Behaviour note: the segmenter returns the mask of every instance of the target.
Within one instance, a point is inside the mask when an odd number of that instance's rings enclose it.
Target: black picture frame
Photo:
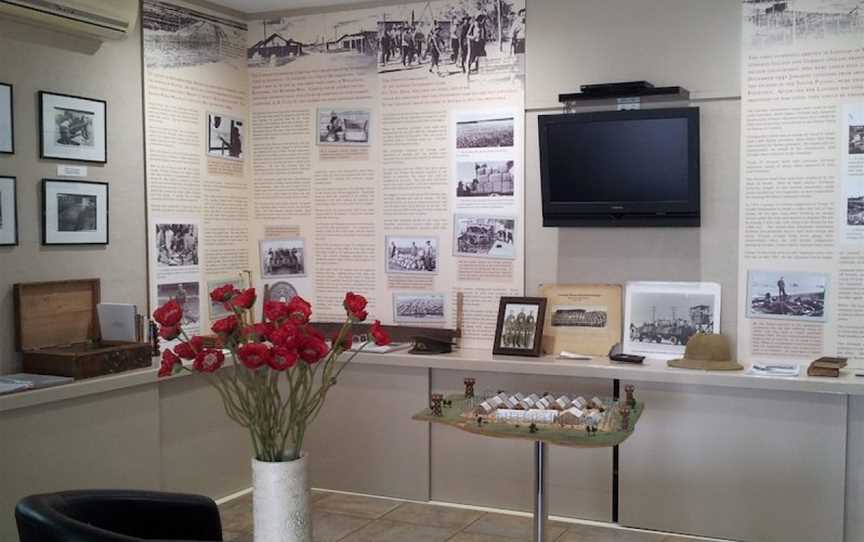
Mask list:
[[[0,155],[13,155],[15,152],[15,126],[14,103],[14,88],[12,84],[0,82],[0,86],[9,88],[9,102],[10,128],[10,144],[11,148],[7,151],[0,149]]]
[[[19,242],[18,214],[17,203],[17,177],[4,175],[0,175],[0,180],[8,179],[12,181],[12,202],[13,210],[12,217],[14,221],[14,238],[13,242],[3,242],[1,237],[0,240],[0,247],[18,246]],[[1,208],[0,212],[2,212]]]
[[[66,245],[87,246],[104,246],[109,244],[110,238],[110,188],[108,183],[93,181],[73,181],[61,179],[43,179],[42,182],[41,198],[42,202],[42,246],[62,246]],[[49,240],[49,235],[48,188],[53,183],[73,185],[104,186],[105,193],[104,218],[105,226],[104,241],[53,241]],[[97,206],[97,224],[99,219]],[[53,222],[59,222],[59,219]]]
[[[501,297],[500,301],[493,348],[493,355],[510,355],[536,357],[541,356],[543,333],[545,318],[547,299],[542,297]],[[512,340],[506,340],[505,319],[509,305],[527,305],[536,307],[536,316],[530,324],[533,328],[525,330],[534,334],[527,337],[529,343],[524,346],[512,346]]]
[[[107,101],[100,99],[91,98],[67,94],[45,91],[39,91],[39,121],[40,159],[46,159],[85,163],[106,164],[108,160],[107,139],[107,120],[108,112]],[[102,130],[102,139],[101,158],[97,159],[93,159],[53,154],[47,151],[45,133],[45,117],[46,97],[52,97],[86,101],[101,105],[103,113],[101,126]]]

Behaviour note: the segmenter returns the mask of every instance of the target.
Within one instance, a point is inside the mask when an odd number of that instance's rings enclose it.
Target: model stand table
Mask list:
[[[590,448],[617,446],[630,436],[643,411],[644,403],[637,402],[630,407],[626,427],[624,427],[616,404],[609,407],[610,411],[604,426],[599,431],[589,432],[583,428],[554,424],[496,422],[494,416],[480,417],[469,416],[479,401],[473,398],[465,398],[462,394],[448,397],[436,405],[437,413],[431,407],[413,416],[414,420],[443,424],[471,433],[492,437],[529,440],[534,442],[534,482],[533,486],[534,506],[532,536],[533,542],[546,542],[546,524],[548,520],[548,445]]]

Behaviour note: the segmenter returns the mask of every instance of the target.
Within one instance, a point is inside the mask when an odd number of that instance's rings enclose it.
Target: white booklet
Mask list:
[[[101,336],[102,340],[111,341],[122,341],[133,342],[137,341],[136,324],[137,307],[132,304],[106,303],[100,303],[97,307]]]

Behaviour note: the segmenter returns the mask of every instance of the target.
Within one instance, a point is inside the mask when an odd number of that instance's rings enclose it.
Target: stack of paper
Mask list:
[[[748,373],[751,374],[761,376],[798,376],[800,373],[800,366],[796,364],[776,364],[754,363]]]

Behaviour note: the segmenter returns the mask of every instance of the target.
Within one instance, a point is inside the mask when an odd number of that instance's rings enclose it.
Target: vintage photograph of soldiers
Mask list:
[[[864,195],[859,195],[861,196],[847,198],[847,226],[864,226]]]
[[[553,306],[551,312],[551,326],[556,327],[586,327],[601,328],[606,327],[608,320],[608,316],[607,307],[597,306],[558,305],[560,306]]]
[[[512,116],[495,113],[480,113],[478,114],[463,114],[457,122],[456,131],[456,149],[468,149],[514,147],[514,120]]]
[[[533,349],[537,330],[539,306],[531,304],[514,303],[506,305],[501,330],[499,347],[510,349],[529,350]]]
[[[438,239],[434,237],[407,237],[387,236],[385,240],[386,260],[386,272],[391,273],[438,273]]]
[[[492,258],[515,259],[515,241],[514,239],[516,220],[511,217],[474,216],[456,215],[454,219],[454,250],[455,256],[474,256]]]
[[[57,145],[69,147],[93,147],[95,143],[94,123],[95,113],[91,111],[86,111],[54,106],[54,122],[55,130],[54,141]]]
[[[223,115],[210,113],[208,116],[208,143],[207,154],[211,156],[236,160],[243,160],[244,137],[244,125],[243,121]]]
[[[393,293],[394,321],[398,323],[407,322],[415,323],[422,322],[432,323],[445,321],[445,294],[441,293]]]
[[[658,343],[685,346],[692,336],[699,332],[712,333],[714,328],[714,296],[702,294],[640,292],[633,295],[631,299],[631,317],[627,331],[632,342],[641,343]]]
[[[456,194],[457,198],[514,196],[514,160],[505,161],[461,161],[457,163],[457,179]]]
[[[155,225],[155,243],[158,267],[178,267],[195,266],[199,265],[198,238],[198,227],[194,224],[165,223]]]
[[[262,278],[271,278],[287,276],[300,277],[305,276],[306,272],[305,265],[305,240],[301,238],[289,238],[287,239],[261,240],[260,245],[261,269]]]
[[[824,273],[761,271],[749,271],[748,276],[749,308],[747,317],[813,321],[825,321],[825,306],[830,275]]]

